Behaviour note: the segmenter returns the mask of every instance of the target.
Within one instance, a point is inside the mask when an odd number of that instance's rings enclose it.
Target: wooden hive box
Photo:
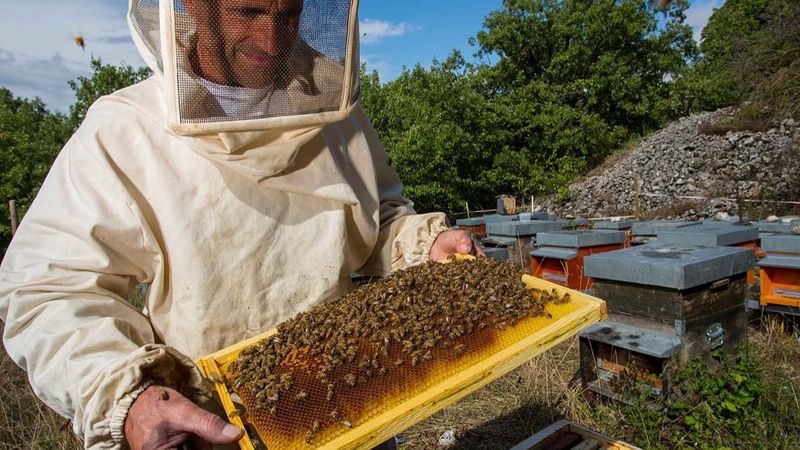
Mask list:
[[[597,450],[641,450],[640,448],[591,430],[576,423],[566,420],[560,420],[513,447],[511,450]]]
[[[730,247],[709,247],[652,243],[627,249],[586,257],[585,270],[593,279],[592,293],[608,302],[609,318],[616,321],[680,337],[683,346],[677,358],[683,363],[693,356],[710,357],[710,351],[720,347],[733,352],[746,329],[746,312],[744,304],[747,293],[746,272],[755,263],[752,250]]]

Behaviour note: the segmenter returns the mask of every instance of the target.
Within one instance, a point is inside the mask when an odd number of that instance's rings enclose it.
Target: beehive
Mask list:
[[[234,388],[244,404],[234,405],[228,389],[235,384],[237,365],[231,366],[244,349],[248,352],[264,338],[275,335],[276,330],[199,360],[200,368],[214,381],[231,420],[243,426],[247,422],[253,438],[257,434],[268,448],[368,448],[375,445],[507,372],[533,356],[565,339],[604,316],[603,302],[527,276],[524,285],[542,290],[537,296],[553,293],[562,300],[568,294],[570,302],[547,305],[539,317],[524,316],[516,322],[499,323],[499,328],[475,325],[473,332],[453,332],[459,324],[444,330],[448,335],[462,333],[447,346],[424,347],[415,360],[388,329],[385,347],[377,344],[365,334],[358,341],[356,356],[329,370],[321,383],[319,374],[327,356],[336,355],[337,350],[313,356],[308,347],[294,348],[272,374],[277,385],[285,381],[288,386],[279,392],[281,400],[258,407],[259,400],[241,386]],[[445,312],[448,299],[446,295],[429,303]],[[255,448],[246,436],[239,445],[245,449]],[[512,307],[504,297],[492,300]],[[427,320],[413,325],[424,328],[432,322]],[[364,311],[365,315],[374,318],[375,311]],[[494,289],[490,282],[482,287],[487,290]]]
[[[584,258],[591,255],[620,249],[624,247],[626,237],[624,231],[604,230],[584,230],[582,231],[567,231],[544,233],[539,233],[537,237],[539,248],[530,252],[531,274],[570,288],[578,290],[586,290],[592,287],[592,279],[584,274]]]

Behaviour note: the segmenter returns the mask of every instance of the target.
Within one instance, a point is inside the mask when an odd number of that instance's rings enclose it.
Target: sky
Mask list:
[[[144,65],[133,44],[128,31],[125,0],[1,0],[3,13],[0,17],[0,86],[10,89],[15,96],[29,98],[40,97],[50,109],[65,112],[75,99],[67,81],[90,74],[90,59],[93,55],[110,64],[128,64],[136,67]],[[404,67],[410,68],[417,64],[428,67],[434,59],[443,60],[456,48],[470,59],[477,49],[468,45],[468,40],[482,30],[483,20],[490,12],[501,8],[503,0],[388,0],[360,0],[361,59],[370,70],[377,70],[382,81],[388,81],[398,76]],[[688,22],[694,29],[696,39],[715,8],[723,4],[725,0],[692,0],[688,13]],[[74,38],[79,35],[85,39],[85,51],[75,44]]]

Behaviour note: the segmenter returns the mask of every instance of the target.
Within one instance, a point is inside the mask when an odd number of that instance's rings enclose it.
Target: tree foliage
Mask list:
[[[33,200],[53,161],[74,130],[80,125],[90,105],[98,98],[149,76],[150,72],[148,68],[134,69],[129,66],[116,66],[103,64],[99,58],[91,58],[92,75],[68,82],[76,96],[76,101],[70,108],[69,116],[49,111],[38,97],[32,100],[17,98],[8,89],[0,87],[0,180],[0,213],[4,218],[0,223],[0,247],[4,252],[11,238],[8,201],[13,199],[17,202],[18,214],[21,219]]]
[[[7,247],[11,234],[10,223],[8,219],[10,214],[8,201],[13,199],[17,202],[18,214],[22,216],[35,196],[56,155],[68,136],[68,130],[64,127],[65,117],[59,114],[52,114],[39,99],[30,100],[17,98],[7,88],[0,88],[0,155],[0,165],[3,169],[0,173],[0,213],[4,218],[0,224],[0,244],[3,250]]]
[[[75,103],[70,106],[69,122],[75,130],[83,120],[89,107],[100,97],[148,78],[153,72],[147,67],[141,67],[135,70],[132,66],[124,65],[118,66],[103,64],[101,59],[92,57],[90,63],[92,71],[91,76],[82,76],[68,82],[74,92],[76,99]]]
[[[800,116],[800,101],[797,94],[800,90],[800,8],[800,2],[793,0],[727,0],[710,18],[702,33],[703,39],[701,45],[702,58],[686,76],[682,87],[684,94],[692,96],[693,105],[691,110],[707,110],[732,105],[748,100],[767,108],[770,117]]]
[[[663,26],[658,27],[657,12],[639,0],[504,0],[503,9],[490,13],[473,42],[479,45],[478,55],[484,60],[498,59],[494,65],[470,65],[456,52],[443,63],[435,62],[429,70],[418,66],[404,72],[396,79],[381,86],[376,74],[365,74],[364,104],[407,187],[407,193],[421,210],[461,210],[465,200],[475,207],[492,206],[495,194],[506,193],[526,197],[554,192],[609,154],[633,136],[647,132],[675,115],[670,96],[670,80],[685,71],[697,52],[689,27],[683,23],[686,0],[674,1],[666,13]]]

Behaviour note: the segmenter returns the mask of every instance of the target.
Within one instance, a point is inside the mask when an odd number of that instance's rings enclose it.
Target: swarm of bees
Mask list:
[[[349,428],[353,423],[334,402],[338,392],[369,387],[369,379],[417,369],[433,360],[436,354],[457,358],[473,349],[464,340],[484,330],[502,330],[527,317],[546,315],[545,306],[549,302],[560,303],[569,301],[568,295],[528,289],[521,280],[522,271],[515,265],[481,257],[476,260],[445,264],[431,262],[398,272],[378,282],[364,286],[336,300],[321,304],[278,326],[277,333],[243,350],[230,368],[232,389],[254,400],[254,410],[267,411],[272,418],[294,403],[316,401],[312,408],[325,408],[311,424],[305,435],[306,442],[310,444],[322,425],[335,424]],[[295,383],[301,376],[307,383]]]

